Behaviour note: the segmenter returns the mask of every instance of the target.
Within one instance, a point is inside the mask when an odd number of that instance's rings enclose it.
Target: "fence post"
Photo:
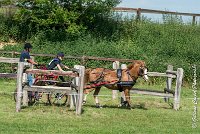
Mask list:
[[[21,108],[21,104],[22,92],[22,76],[23,72],[24,64],[23,62],[18,62],[17,77],[17,91],[16,106],[16,112],[20,112]]]
[[[115,69],[115,70],[120,68],[120,67],[119,63],[120,65],[119,61],[115,61],[114,63],[113,61],[113,69]],[[112,99],[116,99],[118,96],[118,90],[112,90]]]
[[[73,92],[74,93],[70,94],[70,98],[68,99],[70,99],[69,104],[70,102],[70,109],[74,109],[77,103],[77,94]],[[74,85],[78,85],[78,81],[79,83],[78,78],[79,77],[75,77],[73,81],[72,81]],[[78,69],[77,65],[75,65],[74,68]]]
[[[178,68],[177,71],[176,87],[175,89],[174,104],[174,109],[177,110],[180,108],[180,100],[181,88],[183,76],[183,69],[182,68]]]
[[[81,61],[81,65],[83,65],[83,67],[86,63],[86,56],[82,56]]]
[[[196,16],[193,16],[192,23],[192,25],[195,25],[196,23]]]
[[[14,72],[13,69],[14,71],[13,64],[14,63],[11,63],[11,70],[12,74]],[[14,51],[12,51],[11,57],[14,58]]]
[[[123,90],[121,93],[121,103],[123,99],[123,101],[126,101],[125,95]],[[121,69],[127,69],[127,65],[126,64],[122,64],[121,67]]]
[[[171,77],[167,77],[166,84],[166,88],[169,90],[173,89],[172,88],[172,78]],[[168,71],[173,71],[173,66],[172,65],[168,65],[167,68]],[[165,102],[168,102],[170,100],[168,99],[170,98],[166,97],[164,98]]]
[[[142,20],[141,19],[141,8],[138,8],[136,14],[137,12],[136,19],[138,21]]]
[[[70,109],[74,109],[76,106],[77,102],[77,98],[78,98],[77,94],[76,94],[73,92],[70,97]],[[73,84],[77,86],[79,86],[79,77],[75,77],[73,81]],[[79,69],[79,65],[74,65],[75,70],[76,69]]]
[[[77,69],[79,69],[79,75],[78,79],[79,77],[78,82],[78,96],[76,106],[76,115],[80,115],[82,112],[82,107],[83,97],[84,83],[85,85],[84,81],[85,71],[85,67],[83,66],[76,66]]]

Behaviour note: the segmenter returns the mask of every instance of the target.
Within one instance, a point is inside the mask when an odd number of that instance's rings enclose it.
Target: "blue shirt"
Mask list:
[[[27,60],[31,59],[30,56],[29,52],[28,52],[24,50],[24,51],[21,52],[20,58],[20,62],[25,62]]]
[[[58,64],[60,65],[61,64],[61,60],[58,58],[54,58],[49,64],[47,68],[49,69],[47,70],[52,70],[56,68]]]

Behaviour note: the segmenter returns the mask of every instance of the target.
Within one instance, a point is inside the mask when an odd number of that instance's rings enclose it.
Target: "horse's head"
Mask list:
[[[145,62],[140,60],[137,60],[135,61],[131,64],[127,66],[129,67],[127,67],[130,71],[131,69],[134,70],[135,73],[133,74],[141,77],[143,77],[143,78],[146,82],[148,79],[147,73],[148,69],[145,64]]]

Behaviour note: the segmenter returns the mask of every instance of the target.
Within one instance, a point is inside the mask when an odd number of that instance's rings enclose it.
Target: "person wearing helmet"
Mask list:
[[[21,53],[20,58],[20,62],[27,62],[34,65],[37,65],[38,63],[32,60],[29,53],[32,49],[32,45],[29,43],[25,43],[24,45],[24,49]],[[27,74],[27,81],[29,86],[32,86],[33,84],[33,79],[32,74]],[[32,92],[29,92],[28,95],[30,97],[32,97]]]
[[[24,45],[24,49],[21,53],[20,58],[20,62],[28,62],[34,65],[37,65],[37,63],[32,60],[29,53],[32,49],[32,45],[29,43],[25,43]]]
[[[60,52],[59,52],[56,57],[57,58],[55,58],[52,60],[51,61],[48,65],[47,68],[49,70],[56,70],[54,69],[58,68],[58,70],[63,71],[62,67],[63,68],[69,69],[69,67],[64,65],[61,63],[64,57],[64,53]],[[59,76],[59,78],[60,78],[62,82],[66,82],[65,81],[63,76]]]

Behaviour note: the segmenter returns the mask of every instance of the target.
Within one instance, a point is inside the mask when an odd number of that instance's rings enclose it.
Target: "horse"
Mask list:
[[[131,108],[130,95],[130,91],[136,82],[136,81],[139,77],[143,77],[143,78],[146,82],[148,79],[147,72],[148,70],[146,66],[144,61],[140,60],[136,60],[127,66],[127,69],[122,69],[114,70],[102,68],[90,68],[86,69],[85,74],[85,83],[86,85],[84,91],[84,95],[83,104],[85,104],[87,95],[92,91],[95,90],[93,95],[96,103],[96,107],[98,108],[102,108],[100,104],[97,96],[102,86],[103,86],[109,89],[114,90],[124,91],[126,101],[124,103],[127,107]]]

